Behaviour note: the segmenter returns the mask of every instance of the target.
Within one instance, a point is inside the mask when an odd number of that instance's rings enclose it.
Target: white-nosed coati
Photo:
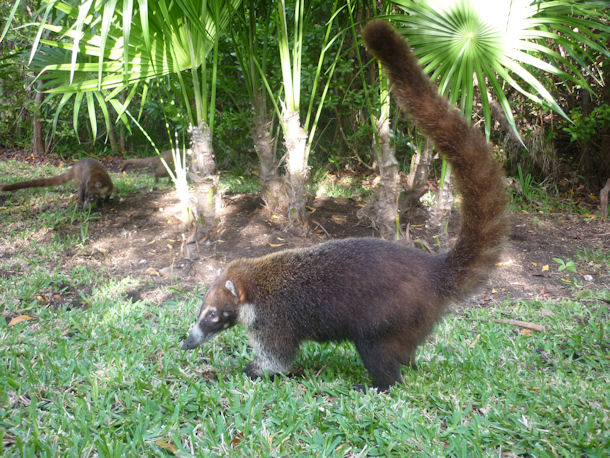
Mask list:
[[[90,158],[86,158],[78,161],[69,169],[65,172],[57,176],[26,181],[9,184],[0,185],[0,191],[13,191],[21,189],[39,187],[57,186],[73,180],[76,184],[79,201],[85,206],[95,203],[103,199],[108,201],[113,189],[113,184],[111,178],[102,164],[97,160]]]
[[[414,352],[442,315],[449,302],[469,292],[486,277],[497,260],[506,231],[504,211],[506,200],[501,168],[492,159],[483,136],[438,94],[436,88],[421,70],[404,39],[385,22],[377,20],[366,25],[364,36],[368,48],[386,68],[399,104],[434,142],[453,167],[457,186],[463,197],[461,225],[455,247],[446,254],[432,255],[399,244],[372,238],[359,238],[333,241],[308,248],[282,251],[258,258],[233,260],[210,288],[195,325],[183,345],[183,349],[195,348],[215,333],[239,323],[246,328],[256,355],[245,369],[250,377],[283,372],[289,369],[300,343],[305,340],[324,341],[350,340],[354,342],[364,364],[380,390],[385,390],[399,380],[401,364],[414,366]]]
[[[160,156],[154,156],[146,158],[135,158],[124,160],[121,165],[120,171],[124,172],[127,167],[131,166],[154,167],[153,173],[155,177],[155,182],[159,179],[165,177],[169,177],[169,175],[166,168],[161,160],[161,157],[174,172],[175,170],[173,155],[171,150],[167,150],[160,154]]]

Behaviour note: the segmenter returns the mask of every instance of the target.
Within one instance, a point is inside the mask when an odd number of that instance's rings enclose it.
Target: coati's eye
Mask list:
[[[217,312],[215,310],[211,310],[208,315],[209,315],[209,318],[215,318],[217,316]]]

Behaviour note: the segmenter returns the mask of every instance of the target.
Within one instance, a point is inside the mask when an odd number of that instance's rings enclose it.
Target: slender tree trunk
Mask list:
[[[42,128],[41,109],[41,105],[43,101],[43,94],[41,91],[42,82],[39,80],[37,83],[37,89],[35,95],[35,104],[33,116],[33,147],[34,153],[40,154],[44,154],[46,152],[43,135]]]
[[[395,155],[395,149],[390,141],[390,121],[389,116],[382,115],[381,119],[376,121],[376,126],[378,134],[378,145],[376,140],[373,145],[379,165],[380,177],[380,181],[374,197],[357,213],[360,218],[367,218],[379,231],[382,238],[387,239],[393,239],[397,235],[396,230],[396,223],[398,216],[398,171],[399,165]]]
[[[285,131],[285,146],[287,154],[287,170],[286,183],[289,200],[288,219],[293,229],[306,231],[307,227],[306,212],[306,205],[307,195],[306,188],[309,172],[307,161],[306,147],[307,135],[300,124],[300,120],[299,113],[289,110],[285,108],[283,114],[283,120]]]
[[[253,105],[253,135],[254,145],[259,161],[259,173],[262,183],[262,197],[265,204],[265,207],[270,214],[286,214],[289,206],[289,200],[285,184],[280,177],[278,173],[279,164],[275,157],[274,144],[274,139],[271,134],[271,127],[272,123],[266,105],[265,95],[261,90],[254,92]]]
[[[210,131],[206,124],[203,120],[198,126],[191,128],[191,139],[192,161],[189,176],[193,184],[194,194],[195,198],[196,224],[203,226],[204,234],[209,234],[215,227],[216,206],[218,177],[215,170],[215,163]]]
[[[108,125],[108,137],[110,142],[111,150],[114,154],[118,153],[119,152],[118,145],[114,128],[114,124],[111,119]],[[110,105],[106,102],[107,109],[110,113],[110,108],[109,110]]]
[[[447,170],[443,182],[439,183],[439,190],[436,201],[436,205],[432,209],[426,225],[428,230],[433,234],[437,235],[439,240],[441,249],[445,249],[448,244],[448,236],[447,227],[452,208],[452,204],[454,199],[452,191],[451,178],[451,174],[449,164],[447,164]]]
[[[426,139],[422,147],[421,151],[415,152],[411,160],[410,170],[407,179],[407,186],[405,190],[405,196],[404,200],[400,202],[400,207],[401,211],[407,211],[416,208],[419,204],[420,198],[424,195],[428,188],[427,184],[432,156],[431,152],[432,150],[430,141]]]

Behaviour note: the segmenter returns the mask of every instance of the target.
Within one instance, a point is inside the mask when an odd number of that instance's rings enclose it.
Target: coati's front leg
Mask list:
[[[292,344],[287,343],[289,339],[283,339],[275,335],[275,340],[272,342],[266,339],[261,339],[251,333],[249,337],[250,342],[255,352],[255,358],[245,367],[244,372],[251,378],[257,378],[280,373],[286,373],[290,368],[294,359],[297,347]]]

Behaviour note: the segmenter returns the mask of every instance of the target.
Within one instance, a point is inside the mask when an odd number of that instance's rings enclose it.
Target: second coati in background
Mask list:
[[[167,170],[161,160],[162,157],[173,172],[175,172],[175,168],[172,150],[166,150],[158,156],[154,156],[146,158],[133,158],[122,161],[120,171],[124,172],[128,166],[132,166],[149,167],[154,168],[153,173],[155,177],[155,183],[159,178],[169,177]]]
[[[196,323],[183,345],[183,349],[195,348],[211,336],[238,323],[245,327],[256,354],[244,371],[251,376],[284,372],[289,369],[300,343],[305,340],[324,341],[353,341],[378,390],[385,390],[398,381],[402,363],[415,367],[414,353],[442,315],[450,302],[470,292],[485,279],[497,260],[507,231],[504,213],[506,201],[502,170],[492,159],[484,137],[439,95],[436,88],[422,71],[404,39],[385,22],[377,20],[369,23],[364,30],[364,39],[370,52],[382,62],[393,85],[393,90],[399,104],[431,139],[452,165],[458,190],[462,193],[461,225],[455,247],[448,253],[433,255],[392,242],[370,238],[360,238],[332,241],[308,248],[281,251],[259,258],[234,260],[228,265],[209,289]]]
[[[71,181],[75,182],[79,201],[85,206],[104,200],[108,200],[113,190],[113,183],[109,175],[103,165],[97,160],[90,158],[86,158],[78,161],[69,169],[65,172],[57,176],[26,181],[9,184],[0,185],[0,191],[13,191],[27,188],[57,186]]]

